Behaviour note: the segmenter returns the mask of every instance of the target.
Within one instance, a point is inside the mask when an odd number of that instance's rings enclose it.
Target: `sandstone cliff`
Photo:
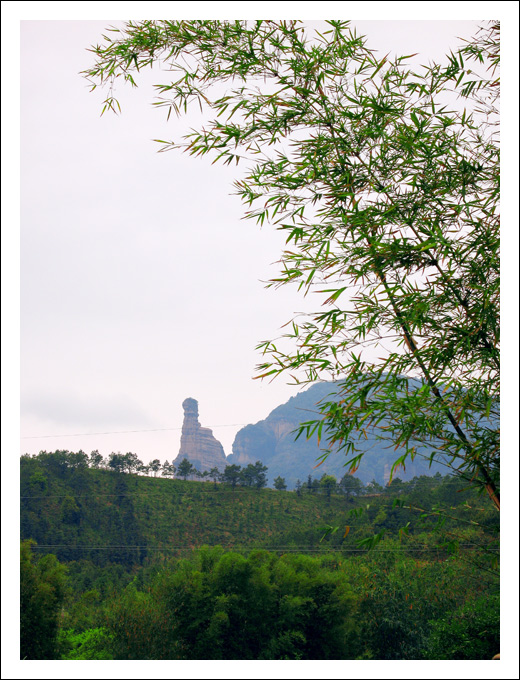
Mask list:
[[[226,457],[222,445],[214,437],[210,428],[201,427],[198,417],[198,402],[192,398],[188,398],[183,401],[184,417],[179,454],[173,462],[177,467],[184,458],[188,459],[200,472],[216,467],[223,471],[227,463]]]
[[[301,422],[313,419],[318,413],[318,403],[322,400],[329,400],[337,398],[338,384],[324,382],[316,384],[294,396],[286,403],[273,410],[266,419],[255,424],[247,425],[238,432],[233,443],[233,452],[227,459],[227,464],[236,464],[246,466],[259,460],[268,467],[268,475],[271,480],[278,476],[284,477],[289,488],[293,487],[297,479],[304,483],[309,475],[319,478],[323,473],[334,475],[339,479],[346,473],[345,463],[349,460],[344,453],[334,452],[317,468],[318,458],[327,447],[323,439],[321,448],[315,434],[309,440],[302,436],[296,441],[294,432]],[[394,452],[392,445],[389,449],[387,443],[361,439],[356,442],[359,450],[366,452],[356,476],[366,484],[373,479],[383,485],[388,481],[390,467],[399,454]],[[443,468],[435,462],[430,468],[428,462],[420,457],[406,463],[406,471],[400,470],[398,476],[405,481],[417,475],[432,475],[439,471],[444,474]]]

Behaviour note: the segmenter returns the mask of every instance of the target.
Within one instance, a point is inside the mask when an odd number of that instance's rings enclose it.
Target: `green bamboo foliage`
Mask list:
[[[175,149],[228,164],[245,163],[247,170],[234,185],[246,208],[246,216],[262,224],[269,222],[287,235],[279,274],[269,286],[293,284],[304,293],[319,292],[323,304],[316,313],[293,319],[281,341],[264,341],[257,346],[264,356],[258,378],[289,374],[296,382],[341,379],[341,400],[323,403],[317,418],[301,425],[300,435],[316,432],[327,441],[328,451],[343,451],[348,469],[354,473],[363,458],[354,445],[359,434],[384,439],[397,450],[393,472],[418,454],[441,459],[459,475],[486,491],[499,508],[499,150],[497,127],[499,23],[490,21],[473,40],[450,55],[447,68],[434,64],[414,71],[406,64],[411,55],[391,59],[376,57],[348,21],[328,21],[326,31],[310,34],[300,21],[131,21],[94,49],[96,64],[84,73],[93,85],[110,86],[103,110],[119,110],[113,86],[121,78],[135,86],[134,74],[156,62],[162,62],[172,75],[172,82],[156,85],[158,106],[167,108],[167,115],[185,113],[194,105],[208,113],[208,123],[179,141],[158,140],[162,151]],[[367,354],[367,348],[378,348],[376,363]]]

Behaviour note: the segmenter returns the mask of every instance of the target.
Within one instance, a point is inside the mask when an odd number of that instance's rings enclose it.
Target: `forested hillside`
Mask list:
[[[23,542],[22,573],[28,594],[21,604],[26,658],[204,659],[275,658],[309,659],[328,658],[489,658],[498,651],[498,518],[491,507],[451,476],[419,477],[407,483],[396,478],[389,487],[367,486],[349,475],[339,482],[329,475],[307,481],[294,491],[268,489],[222,482],[150,478],[115,470],[73,466],[78,454],[62,451],[21,458],[21,536]],[[56,616],[44,630],[37,627],[40,583],[53,596],[45,608]],[[467,640],[470,629],[475,637],[469,646]],[[27,641],[43,638],[39,647]]]

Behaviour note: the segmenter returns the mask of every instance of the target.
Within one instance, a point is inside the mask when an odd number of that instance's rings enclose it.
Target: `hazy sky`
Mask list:
[[[240,198],[231,195],[236,170],[174,152],[158,154],[153,138],[176,139],[202,119],[197,115],[166,122],[164,110],[152,107],[153,83],[168,80],[159,68],[143,73],[137,90],[118,86],[122,115],[100,114],[104,90],[92,93],[79,72],[94,62],[87,49],[113,21],[22,21],[21,25],[21,453],[60,448],[135,452],[145,461],[177,456],[183,412],[180,404],[188,396],[198,399],[201,423],[212,428],[228,455],[238,427],[261,419],[296,392],[280,378],[271,383],[251,379],[261,358],[254,348],[262,340],[275,338],[295,312],[319,308],[318,300],[304,299],[293,289],[266,290],[262,282],[276,274],[283,239],[274,229],[243,220]],[[381,51],[420,52],[422,60],[439,59],[476,31],[477,21],[355,21],[357,29],[368,37],[369,45]],[[75,436],[71,434],[175,428],[167,431]]]

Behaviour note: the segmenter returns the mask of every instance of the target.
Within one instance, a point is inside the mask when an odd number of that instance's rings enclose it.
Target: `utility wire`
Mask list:
[[[21,440],[66,437],[91,436],[118,434],[153,432],[178,431],[182,430],[182,427],[159,428],[149,429],[141,429],[120,431],[89,432],[58,434],[52,434],[25,436],[20,437]],[[250,424],[238,423],[233,424],[209,425],[203,427],[214,429],[228,427],[245,427]],[[392,440],[383,436],[375,438],[371,437],[361,437],[353,442],[372,441],[388,441],[392,444]],[[322,415],[309,409],[298,408],[298,410],[305,411],[317,415]],[[422,440],[416,439],[411,440],[427,445],[429,443]],[[295,424],[295,427],[299,427],[299,424]],[[442,442],[442,439],[437,440]]]
[[[430,551],[441,552],[446,552],[447,548],[437,546],[418,548],[375,548],[371,551],[365,548],[345,548],[340,546],[330,545],[325,545],[321,547],[313,548],[294,546],[281,546],[275,547],[235,545],[193,546],[186,545],[174,546],[149,546],[145,545],[123,546],[118,545],[110,546],[102,546],[92,545],[88,546],[60,544],[45,544],[43,545],[31,545],[31,549],[46,549],[53,548],[81,550],[154,550],[158,551],[169,550],[174,550],[193,551],[205,547],[213,548],[220,547],[224,550],[261,550],[271,551],[323,552],[331,551],[336,552],[351,552],[371,554],[385,552],[426,552]],[[477,550],[494,551],[498,552],[500,548],[486,548],[464,547],[464,551],[469,552],[477,552]]]
[[[164,494],[148,493],[131,493],[127,494],[123,493],[121,494],[98,494],[80,495],[66,494],[42,496],[20,496],[20,500],[37,500],[59,498],[64,498],[83,499],[91,497],[97,498],[110,497],[116,498],[121,497],[137,497],[146,496],[164,500]],[[245,491],[219,490],[209,490],[198,492],[175,492],[170,495],[170,498],[181,496],[198,494],[200,496],[215,494],[237,496],[249,493]],[[356,499],[360,499],[384,496],[387,494],[383,493],[369,494],[356,496]],[[301,495],[326,498],[328,497],[322,493],[317,494],[307,492]],[[332,494],[332,496],[335,500],[346,498],[346,495]],[[414,501],[404,500],[407,504]],[[287,493],[295,494],[296,492],[292,491]],[[274,494],[275,490],[270,489]],[[480,510],[480,508],[475,509]]]
[[[45,438],[66,437],[87,436],[91,436],[115,434],[138,433],[145,432],[177,431],[182,430],[182,427],[174,427],[170,428],[166,428],[144,429],[120,431],[91,432],[47,435],[25,436],[19,438],[22,439],[40,439]],[[245,427],[247,424],[239,423],[234,424],[214,425],[205,426],[213,429],[227,427]]]
[[[178,427],[174,428],[169,428],[147,429],[138,430],[118,431],[94,432],[45,435],[29,436],[20,437],[20,439],[36,439],[64,437],[90,436],[134,433],[153,432],[176,431],[182,430],[182,427]],[[390,443],[394,443],[392,439],[381,437],[373,438],[375,437],[363,437],[352,441],[355,443],[367,441],[387,441]],[[204,426],[210,429],[214,429],[226,427],[244,427],[247,425],[241,424],[230,424],[228,425],[214,425]],[[424,442],[423,440],[412,440],[427,446],[429,442]],[[308,409],[300,409],[304,411]]]
[[[155,428],[151,429],[139,429],[120,431],[86,432],[79,433],[51,434],[24,436],[20,437],[21,440],[63,437],[92,436],[116,434],[141,433],[146,432],[155,432],[178,431],[182,430],[182,427]],[[245,427],[251,423],[233,423],[229,424],[206,425],[206,427],[213,429],[228,427]],[[302,408],[296,408],[300,411],[305,411],[317,415],[322,415],[321,412],[310,409]],[[356,441],[386,441],[385,439],[375,438],[361,438]],[[421,443],[426,443],[421,440],[415,440]]]

